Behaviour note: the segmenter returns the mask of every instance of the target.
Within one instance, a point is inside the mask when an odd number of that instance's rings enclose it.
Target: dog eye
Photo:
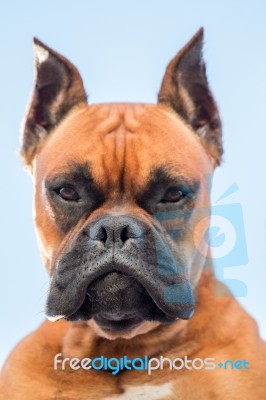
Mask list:
[[[180,189],[176,188],[169,188],[166,192],[164,196],[161,201],[161,202],[166,203],[173,203],[178,202],[186,195]]]
[[[79,194],[73,188],[69,187],[63,187],[61,188],[60,188],[56,191],[57,193],[63,200],[68,201],[78,201],[80,198]]]

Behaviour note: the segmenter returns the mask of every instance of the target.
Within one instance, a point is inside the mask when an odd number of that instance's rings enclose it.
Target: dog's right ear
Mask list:
[[[22,133],[22,147],[20,153],[26,166],[30,167],[36,153],[49,133],[75,105],[82,102],[86,103],[87,99],[82,80],[78,71],[73,64],[69,62],[66,58],[51,49],[35,38],[34,40],[35,60],[35,83],[33,92],[29,107],[25,120]]]

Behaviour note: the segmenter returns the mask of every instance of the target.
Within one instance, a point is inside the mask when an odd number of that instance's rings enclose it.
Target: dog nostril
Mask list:
[[[120,238],[123,243],[127,241],[128,240],[130,236],[129,237],[128,227],[124,227],[121,231],[120,236]]]
[[[98,232],[97,235],[96,239],[104,243],[105,244],[107,240],[107,235],[108,237],[106,229],[103,227],[101,227]]]

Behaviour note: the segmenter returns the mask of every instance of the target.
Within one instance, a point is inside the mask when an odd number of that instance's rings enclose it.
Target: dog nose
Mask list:
[[[121,246],[125,244],[128,240],[133,239],[137,239],[141,237],[143,233],[142,228],[132,217],[122,216],[107,216],[100,219],[89,227],[89,237],[93,240],[97,240],[101,242],[106,246],[110,243],[117,243]]]

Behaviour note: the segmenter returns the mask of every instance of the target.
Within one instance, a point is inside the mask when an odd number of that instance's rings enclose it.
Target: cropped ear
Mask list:
[[[215,101],[208,84],[205,68],[205,64],[202,57],[203,37],[203,28],[201,28],[189,42],[175,57],[168,65],[165,74],[158,97],[158,102],[167,104],[177,112],[193,129],[204,141],[210,154],[215,159],[216,164],[220,164],[221,158],[223,152],[222,145],[221,123],[217,107]]]
[[[30,166],[38,148],[43,142],[49,133],[75,105],[82,102],[86,102],[87,98],[80,75],[76,67],[64,57],[48,47],[36,38],[34,38],[35,62],[35,83],[33,92],[28,111],[26,115],[22,133],[22,142],[21,155],[26,166]]]

